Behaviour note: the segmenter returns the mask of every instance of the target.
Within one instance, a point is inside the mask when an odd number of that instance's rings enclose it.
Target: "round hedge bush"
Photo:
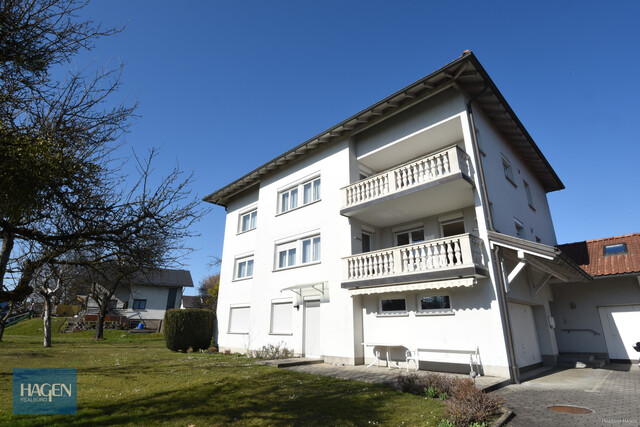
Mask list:
[[[213,335],[215,315],[212,310],[198,309],[171,309],[166,311],[163,323],[163,328],[165,343],[168,348],[173,351],[187,351],[190,347],[194,351],[209,348]]]

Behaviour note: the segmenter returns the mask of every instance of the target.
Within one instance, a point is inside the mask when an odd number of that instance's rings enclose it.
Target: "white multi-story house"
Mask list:
[[[388,358],[404,363],[407,350],[419,359],[420,368],[469,372],[469,355],[477,350],[483,374],[517,378],[523,369],[556,362],[558,350],[549,303],[553,298],[549,283],[589,281],[590,277],[555,247],[556,239],[546,194],[565,187],[475,56],[467,50],[461,57],[292,149],[206,197],[206,201],[225,207],[227,212],[218,305],[219,348],[242,352],[281,342],[299,355],[321,357],[328,363],[359,364],[375,361],[375,355],[389,351]]]

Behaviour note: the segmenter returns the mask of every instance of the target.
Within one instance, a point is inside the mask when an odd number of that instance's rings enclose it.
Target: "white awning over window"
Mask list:
[[[467,278],[448,280],[418,283],[394,285],[379,287],[362,288],[349,290],[349,294],[352,296],[359,295],[365,295],[387,293],[402,292],[432,289],[438,289],[458,287],[471,287],[476,283],[476,279],[473,277]]]

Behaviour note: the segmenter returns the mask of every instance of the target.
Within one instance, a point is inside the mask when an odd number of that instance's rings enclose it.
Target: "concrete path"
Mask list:
[[[398,375],[407,374],[406,369],[389,369],[385,367],[372,366],[368,369],[365,365],[353,366],[337,366],[324,363],[316,364],[286,367],[284,369],[344,379],[355,380],[373,383],[381,383],[390,385],[396,388]],[[493,388],[506,382],[508,383],[508,379],[496,377],[483,376],[476,378],[476,385],[482,389]],[[445,375],[466,378],[470,378],[469,375],[457,374],[442,374]],[[416,371],[420,375],[426,374],[429,371]]]
[[[557,370],[550,374],[516,385],[512,384],[493,392],[502,396],[505,400],[505,405],[516,413],[507,426],[601,426],[605,425],[628,426],[640,426],[640,369],[636,365],[608,365],[601,369],[575,369]],[[589,414],[575,414],[554,412],[546,408],[552,405],[562,405],[583,407],[594,411]]]

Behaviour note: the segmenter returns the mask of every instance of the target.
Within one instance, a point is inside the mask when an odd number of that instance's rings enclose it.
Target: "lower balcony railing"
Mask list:
[[[399,275],[475,266],[486,267],[486,260],[482,240],[472,234],[463,234],[455,236],[359,254],[345,258],[347,273],[347,280],[359,280],[374,279]]]

